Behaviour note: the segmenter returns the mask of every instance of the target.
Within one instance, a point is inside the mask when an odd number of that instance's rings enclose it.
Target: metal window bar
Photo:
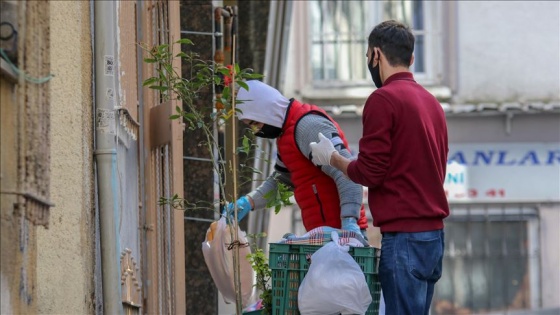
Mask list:
[[[160,165],[161,165],[161,156],[159,152],[159,148],[155,148],[157,149],[152,150],[152,161],[154,161],[155,179],[156,177],[156,200],[159,200],[162,195],[161,177],[162,177]],[[162,211],[160,210],[162,206],[158,206],[158,210],[156,213],[156,236],[158,247],[158,249],[162,248],[161,243],[162,238],[161,225],[161,217]],[[157,271],[158,285],[161,289],[163,280],[161,265],[162,265],[161,256],[158,250],[157,259]],[[162,300],[163,302],[162,290],[158,288],[158,307],[159,313],[163,313],[163,309]]]
[[[171,143],[150,148],[150,172],[154,178],[154,184],[152,192],[155,196],[156,205],[154,214],[155,218],[154,225],[146,228],[154,232],[152,243],[155,249],[153,259],[154,277],[152,285],[154,297],[158,301],[153,303],[153,312],[160,314],[166,314],[175,313],[175,288],[174,255],[173,212],[170,205],[159,205],[159,199],[164,198],[170,198],[173,176],[170,172],[172,159],[170,155],[172,151]],[[155,46],[170,43],[170,39],[169,8],[169,2],[164,0],[153,0],[143,2],[147,11],[146,18],[148,19],[147,40],[150,45]],[[149,97],[143,103],[152,108],[160,106],[166,106],[164,94],[157,90],[152,90]],[[154,64],[149,72],[153,75],[157,73],[157,69]],[[139,63],[143,59],[139,56]]]
[[[158,293],[159,311],[164,314],[174,313],[174,290],[172,281],[173,275],[172,267],[174,256],[173,258],[172,246],[174,241],[172,233],[173,218],[171,206],[168,204],[158,206],[156,226],[158,249],[157,259],[158,267],[158,283],[159,288]],[[158,201],[161,197],[168,199],[171,197],[171,182],[169,145],[164,145],[153,150],[153,154],[156,176],[156,194]]]
[[[533,205],[475,205],[452,206],[452,215],[447,220],[446,244],[447,246],[444,259],[444,274],[440,286],[436,287],[434,303],[438,304],[439,300],[452,298],[450,302],[475,312],[485,310],[498,311],[527,309],[536,306],[540,293],[538,283],[538,243],[536,228],[538,221],[538,212]],[[439,308],[434,304],[434,310]]]
[[[373,25],[367,25],[368,16],[372,16],[371,11],[366,8],[368,2],[334,1],[317,0],[310,3],[320,12],[317,22],[319,31],[311,38],[311,51],[320,54],[319,64],[314,66],[315,79],[319,81],[328,80],[366,80],[366,71],[360,70],[365,68],[355,68],[356,60],[356,56],[364,56],[356,51],[367,47],[367,31]],[[384,20],[391,18],[401,20],[412,27],[413,33],[416,37],[415,62],[410,69],[417,73],[426,73],[426,62],[425,58],[426,40],[428,32],[425,28],[425,5],[423,1],[384,1],[379,7]],[[357,19],[360,21],[361,28],[357,29],[356,24],[352,22]],[[341,30],[347,27],[349,31],[331,31],[331,29]],[[340,73],[340,69],[347,69],[347,74]],[[348,58],[342,58],[343,51],[348,54]],[[345,23],[344,27],[339,23]]]
[[[158,244],[157,257],[157,266],[158,288],[157,292],[158,298],[158,307],[159,313],[166,314],[171,313],[172,303],[172,295],[169,288],[171,261],[166,258],[166,254],[172,249],[168,246],[170,229],[168,227],[169,215],[169,211],[166,206],[158,206],[156,214],[156,243]],[[157,1],[153,3],[151,13],[152,41],[154,45],[168,44],[169,29],[168,24],[167,3],[163,1]],[[157,147],[152,150],[156,180],[156,200],[167,196],[167,176],[168,168],[166,168],[165,151],[164,147]],[[152,104],[160,107],[164,100],[164,95],[156,89],[153,94]],[[156,67],[154,64],[154,73],[158,73]]]
[[[338,78],[338,71],[340,64],[340,58],[336,57],[339,56],[340,44],[340,35],[342,34],[337,34],[339,35],[335,37],[335,44],[333,45],[334,55],[335,56],[334,61],[334,71],[333,75]],[[339,1],[337,0],[332,3],[333,7],[333,26],[337,24],[337,20],[342,17],[341,16]]]
[[[220,39],[223,35],[223,33],[216,30],[216,22],[215,15],[211,13],[211,18],[212,32],[202,32],[187,30],[180,30],[180,35],[187,35],[191,34],[196,35],[211,36],[212,46],[212,55],[214,55],[216,50],[216,41]],[[211,159],[191,156],[183,156],[183,160],[190,160],[206,162],[214,163],[215,161]],[[212,91],[213,99],[215,99],[215,87],[216,86],[212,85]],[[214,138],[217,139],[217,126],[214,126]],[[217,156],[218,149],[215,145],[214,152],[214,156]],[[215,104],[213,104],[214,112],[215,110]],[[187,220],[187,217],[184,219]]]
[[[170,44],[169,33],[170,35],[169,26],[169,22],[168,5],[166,1],[157,1],[157,0],[151,3],[154,3],[150,7],[151,16],[150,17],[151,21],[150,26],[151,24],[152,43],[155,45]],[[163,103],[164,99],[163,98],[164,95],[158,90],[154,90],[153,104],[158,104]],[[157,73],[157,66],[154,65],[154,73]]]
[[[321,45],[321,68],[322,70],[321,79],[325,79],[326,77],[326,70],[325,63],[326,65],[325,57],[325,53],[326,53],[324,45]],[[326,8],[325,10],[322,0],[320,3],[321,10],[323,14],[321,14],[320,19],[320,29],[323,29],[325,24],[324,13],[326,13]],[[320,41],[324,41],[324,33],[321,32],[319,36],[320,36]]]
[[[212,45],[212,56],[215,56],[218,44],[222,41],[224,34],[222,31],[222,26],[217,27],[217,21],[214,12],[215,8],[213,8],[213,14],[211,14],[211,21],[212,32],[204,32],[189,30],[180,30],[180,35],[187,35],[191,34],[195,35],[210,36]],[[183,156],[184,161],[188,160],[213,163],[219,163],[225,165],[225,161],[220,161],[208,158],[203,158],[192,156]],[[212,222],[215,220],[185,216],[183,220],[188,221]],[[213,99],[213,111],[216,112],[216,88],[213,84],[211,88]],[[219,187],[217,183],[221,180],[219,174],[214,174],[215,181],[214,190],[214,195],[219,192]],[[213,128],[213,135],[214,139],[218,139],[219,136],[217,123],[215,121]],[[213,156],[219,159],[219,153],[220,149],[217,144],[214,144],[213,149]],[[216,213],[219,213],[219,204],[216,204]],[[222,17],[221,21],[223,21]]]
[[[344,76],[351,80],[365,78],[365,72],[351,66],[357,62],[354,61],[356,55],[363,56],[358,50],[365,49],[367,43],[367,39],[364,33],[366,29],[365,23],[366,19],[365,14],[365,3],[361,2],[356,3],[338,0],[336,1],[316,1],[311,5],[316,5],[320,13],[319,18],[317,22],[319,31],[315,38],[311,38],[311,43],[312,49],[317,47],[320,53],[320,73],[319,80],[338,80],[343,79],[341,74],[338,69],[345,69],[349,72]],[[327,68],[329,51],[333,52],[332,61],[332,68]],[[354,21],[355,19],[359,19],[360,30],[356,29]],[[346,29],[346,31],[331,31],[329,28]],[[340,58],[344,53],[348,54],[346,58]],[[345,23],[343,28],[340,23]],[[331,69],[335,72],[330,73]]]
[[[165,286],[169,313],[175,313],[174,308],[174,288],[173,281],[169,281],[173,278],[172,266],[173,262],[173,252],[172,248],[173,244],[173,235],[172,230],[173,222],[172,207],[167,203],[163,208],[164,211],[163,216],[165,220],[165,252],[163,253],[165,261],[166,285]],[[170,171],[170,162],[171,164],[169,145],[165,145],[162,149],[163,163],[163,180],[164,196],[168,201],[171,197],[171,185],[172,175]]]
[[[337,43],[342,44],[353,44],[351,43],[363,44],[365,43],[364,40],[355,39],[351,38],[352,39],[343,40],[339,39],[329,40],[312,40],[312,44],[333,44]],[[350,34],[350,36],[352,36],[353,37],[355,35]],[[365,50],[364,52],[364,58],[365,56]]]
[[[172,266],[174,257],[173,258],[172,246],[174,241],[172,233],[173,218],[171,206],[168,204],[158,206],[156,228],[158,248],[157,263],[158,261],[158,280],[159,288],[158,293],[159,311],[165,314],[174,313],[174,285],[171,280],[173,276]],[[156,194],[158,201],[161,197],[168,199],[171,197],[171,185],[170,162],[171,164],[169,145],[164,145],[153,150],[153,154],[156,176]]]

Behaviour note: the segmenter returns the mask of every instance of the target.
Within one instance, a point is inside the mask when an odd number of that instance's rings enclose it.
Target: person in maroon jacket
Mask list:
[[[382,245],[379,269],[379,277],[385,300],[387,314],[428,314],[436,282],[441,278],[444,246],[443,220],[450,213],[443,185],[446,171],[448,148],[448,139],[446,121],[443,110],[437,99],[415,81],[409,67],[413,62],[414,36],[408,27],[395,21],[385,21],[376,26],[369,35],[367,56],[370,73],[377,88],[366,101],[363,112],[363,135],[359,142],[359,154],[353,161],[338,154],[330,141],[321,135],[319,143],[311,143],[312,159],[315,165],[330,165],[340,170],[353,181],[369,188],[369,204],[375,224],[382,232]]]

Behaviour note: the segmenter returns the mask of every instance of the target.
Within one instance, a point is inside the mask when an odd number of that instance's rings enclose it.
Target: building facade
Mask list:
[[[213,59],[220,38],[214,13],[217,7],[238,4],[234,1],[0,1],[2,22],[0,92],[1,146],[1,313],[218,313],[219,296],[208,275],[199,250],[209,223],[216,217],[214,213],[190,215],[157,202],[175,194],[215,201],[214,175],[196,148],[197,134],[183,140],[182,125],[167,119],[177,104],[173,102],[161,102],[162,96],[141,86],[156,70],[142,61],[146,54],[138,44],[172,44],[174,39],[188,37],[197,42],[206,59]],[[241,66],[261,71],[289,96],[322,106],[341,124],[355,152],[361,133],[361,107],[373,88],[365,63],[366,39],[372,26],[387,18],[401,19],[414,27],[416,38],[415,78],[439,99],[448,117],[450,148],[446,187],[452,211],[446,222],[446,252],[444,274],[438,285],[432,309],[433,314],[523,312],[560,309],[560,252],[558,248],[560,213],[560,146],[559,3],[546,1],[457,1],[336,1],[294,1],[287,20],[268,24],[269,1],[239,2]],[[287,232],[301,232],[296,210],[281,212],[268,229],[270,242]],[[380,239],[374,229],[370,239],[376,245]],[[213,104],[211,93],[199,106]],[[265,40],[267,32],[274,32],[275,42]],[[272,18],[281,19],[280,5]]]
[[[40,252],[39,234],[53,225],[52,214],[54,202],[51,196],[51,155],[49,143],[52,139],[52,134],[50,116],[53,97],[50,89],[52,82],[51,45],[49,33],[49,16],[50,8],[48,2],[35,2],[1,1],[0,5],[2,21],[0,89],[0,112],[1,116],[0,131],[1,153],[0,184],[1,228],[1,256],[0,283],[2,294],[0,309],[2,313],[10,314],[37,313],[39,309],[37,302],[40,291],[36,284],[39,276],[38,259]]]
[[[555,2],[535,1],[502,2],[498,1],[473,2],[465,1],[308,1],[295,3],[288,60],[288,68],[282,88],[286,95],[322,106],[339,122],[356,152],[361,134],[361,111],[366,98],[374,89],[366,65],[367,36],[375,24],[387,19],[396,19],[404,22],[412,28],[416,36],[415,63],[411,68],[417,81],[438,98],[446,113],[449,131],[449,162],[445,186],[452,213],[446,221],[446,249],[443,277],[437,285],[432,307],[432,314],[486,313],[501,314],[514,311],[558,310],[560,289],[560,250],[557,245],[560,235],[554,227],[560,220],[560,63],[559,4]],[[294,220],[299,220],[294,210]]]
[[[148,55],[144,48],[169,44],[175,52],[188,49],[200,55],[202,59],[231,64],[233,50],[240,65],[262,73],[265,56],[269,1],[239,3],[232,1],[21,1],[1,0],[1,137],[2,147],[1,190],[2,214],[1,313],[130,314],[207,314],[235,312],[232,307],[223,304],[203,260],[201,248],[208,227],[219,212],[187,213],[160,201],[175,195],[211,203],[218,199],[211,162],[199,146],[202,135],[195,133],[183,137],[184,125],[169,118],[181,104],[177,100],[167,101],[164,92],[142,86],[145,79],[157,75],[156,65],[143,62]],[[202,109],[213,105],[216,91],[209,91],[196,100]],[[172,67],[178,73],[189,73],[189,67],[175,58]],[[175,44],[180,38],[190,38],[195,44],[194,48]],[[233,20],[236,24],[237,42],[232,46]]]
[[[56,314],[185,313],[185,280],[183,213],[158,203],[160,198],[182,193],[182,125],[167,118],[178,102],[161,103],[158,93],[142,87],[142,82],[154,74],[155,68],[143,63],[146,53],[139,44],[150,46],[171,43],[179,38],[179,1],[7,1],[2,0],[1,110],[2,162],[1,174],[2,220],[1,314]],[[180,62],[173,67],[180,70]]]

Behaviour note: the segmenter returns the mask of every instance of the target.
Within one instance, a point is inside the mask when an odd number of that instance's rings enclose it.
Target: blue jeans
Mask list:
[[[442,229],[433,231],[410,233],[383,233],[379,269],[379,278],[385,301],[386,315],[393,315],[428,315],[434,291],[435,283],[440,279],[442,272],[442,263],[444,247],[444,233]]]

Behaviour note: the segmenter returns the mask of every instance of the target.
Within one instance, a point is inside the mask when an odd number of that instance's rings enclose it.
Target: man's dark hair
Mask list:
[[[368,38],[368,47],[372,48],[376,47],[380,48],[383,53],[387,57],[388,61],[391,66],[404,66],[409,67],[413,52],[415,39],[409,27],[401,23],[394,20],[388,20],[377,25],[371,32]]]

